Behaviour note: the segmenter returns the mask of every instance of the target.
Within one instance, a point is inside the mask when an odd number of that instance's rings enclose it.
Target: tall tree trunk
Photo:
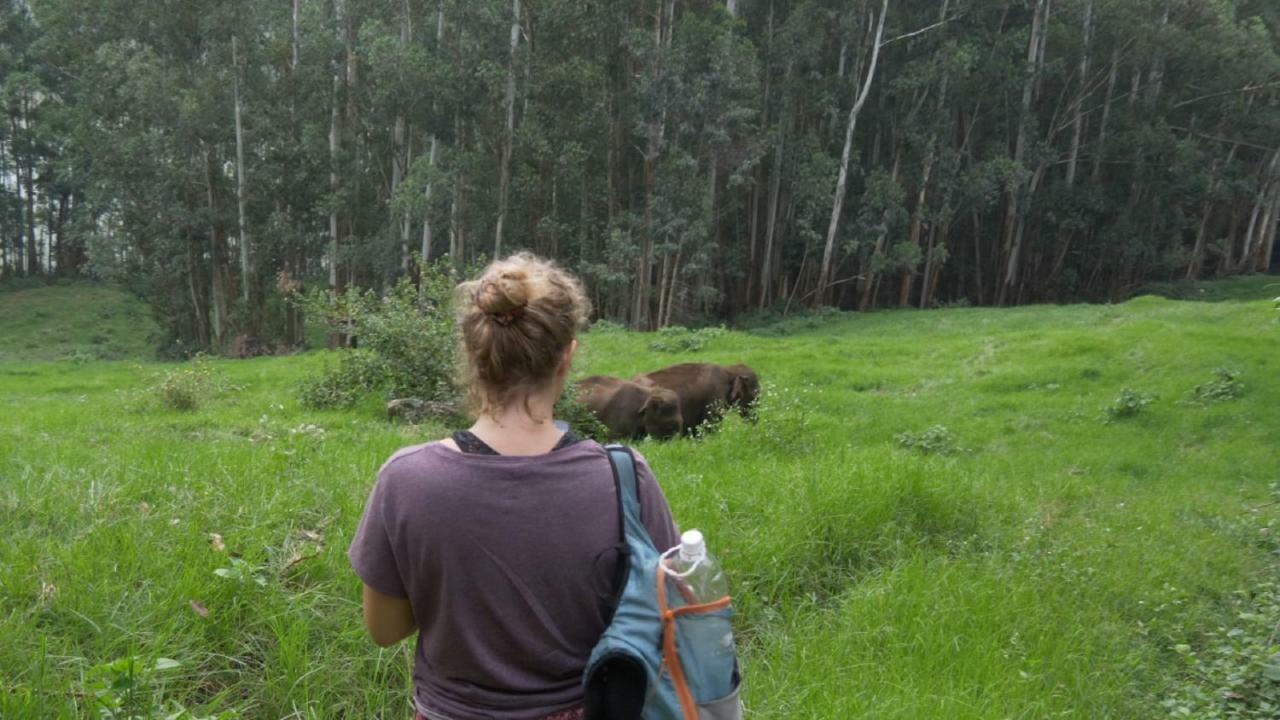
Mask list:
[[[329,215],[330,244],[329,249],[329,272],[328,285],[331,290],[340,291],[339,255],[340,249],[339,220],[338,208],[340,204],[338,200],[340,187],[338,170],[339,152],[339,111],[341,75],[336,71],[333,77],[329,137],[329,160],[330,168],[329,181],[330,191],[333,197]]]
[[[245,206],[246,200],[245,181],[246,169],[244,155],[244,139],[242,119],[242,105],[240,91],[241,66],[238,51],[238,38],[233,34],[232,39],[233,89],[237,166],[237,199],[240,261],[241,269],[242,299],[245,304],[245,313],[251,317],[255,314],[250,304],[252,277],[250,238],[247,227]]]
[[[1069,188],[1074,185],[1076,175],[1083,128],[1083,99],[1088,90],[1088,71],[1090,59],[1090,51],[1092,35],[1092,22],[1093,0],[1087,0],[1085,8],[1082,33],[1083,37],[1081,58],[1078,69],[1081,95],[1076,101],[1073,122],[1073,131],[1066,175],[1066,182]]]
[[[464,179],[461,174],[461,168],[455,170],[455,176],[453,180],[453,192],[451,200],[449,233],[450,237],[450,254],[456,269],[461,269],[465,261],[465,235],[462,220],[464,210],[463,205],[464,201],[463,192]],[[459,113],[455,110],[454,119],[455,139],[459,152],[464,148],[464,138],[462,121]]]
[[[514,124],[516,56],[520,34],[520,0],[512,0],[512,22],[510,30],[510,42],[509,69],[506,88],[505,109],[506,119],[501,154],[498,207],[498,214],[495,234],[494,259],[501,257],[505,222],[508,211],[510,176],[510,167],[513,150],[514,134]]]
[[[761,259],[759,308],[763,310],[769,304],[772,281],[772,260],[774,252],[774,241],[778,218],[778,206],[780,191],[786,127],[787,120],[785,115],[779,119],[778,135],[775,144],[774,161],[771,168],[770,184],[766,224],[765,243]]]
[[[210,220],[209,235],[210,257],[210,282],[212,318],[210,340],[214,348],[220,350],[224,345],[229,318],[228,306],[229,300],[227,261],[225,249],[225,239],[219,215],[214,184],[216,162],[214,147],[206,147],[205,153],[206,189],[206,199]]]
[[[1099,125],[1098,137],[1094,152],[1094,159],[1092,173],[1092,178],[1097,182],[1105,152],[1105,146],[1107,135],[1108,122],[1116,83],[1118,77],[1119,55],[1118,47],[1112,53],[1105,98]]]
[[[193,309],[193,330],[197,347],[210,347],[210,338],[206,308],[201,303],[202,293],[198,282],[200,269],[195,256],[195,243],[189,243],[187,250],[187,267],[188,283]]]
[[[754,286],[756,275],[753,271],[757,266],[757,254],[759,246],[759,232],[761,187],[764,182],[763,165],[756,167],[754,174],[756,180],[753,184],[749,203],[750,211],[748,230],[749,247],[746,283],[742,303],[744,307],[750,304],[754,295]],[[765,60],[762,74],[761,111],[760,128],[767,128],[770,124],[769,110],[771,77],[769,63],[773,49],[773,4],[771,0],[766,22],[765,43]]]
[[[670,276],[672,254],[668,253],[663,255],[662,265],[659,274],[658,304],[657,313],[657,324],[660,328],[663,323],[663,319],[666,315],[666,304],[668,297],[668,292],[669,284],[672,279]]]
[[[290,61],[289,66],[289,135],[292,151],[285,162],[284,175],[286,188],[293,185],[294,152],[300,146],[297,113],[298,81],[297,77],[300,55],[300,0],[292,0]],[[278,276],[278,280],[284,280],[285,284],[278,284],[282,293],[301,291],[301,279],[305,274],[305,254],[294,236],[287,241],[282,266],[283,275]],[[285,344],[292,347],[301,346],[304,337],[302,313],[293,302],[285,301]],[[294,213],[291,193],[286,192],[284,200],[284,214],[286,222],[292,227]]]
[[[938,144],[937,124],[944,116],[949,83],[949,78],[945,73],[940,81],[935,114],[936,118],[932,123],[926,156],[923,162],[920,183],[910,225],[910,242],[913,247],[919,247],[921,239],[924,214],[931,175],[936,159]],[[928,281],[933,271],[934,263],[933,243],[935,235],[931,228],[929,246],[924,254],[923,283],[920,302],[922,309],[927,301],[928,290]],[[900,284],[899,306],[904,307],[909,306],[914,280],[914,268],[904,266]],[[945,22],[950,0],[943,0],[940,7],[939,22]],[[920,105],[925,101],[925,97],[921,96]]]
[[[846,189],[849,163],[858,116],[866,100],[875,76],[888,6],[888,0],[884,0],[872,46],[872,52],[866,77],[856,99],[849,112],[841,161],[834,196],[831,217],[828,227],[822,262],[817,282],[815,297],[815,306],[825,303],[831,277],[833,256]]]
[[[1258,268],[1258,272],[1266,273],[1271,270],[1272,259],[1275,255],[1275,246],[1277,235],[1280,231],[1280,189],[1277,189],[1272,205],[1272,214],[1270,224],[1264,227],[1265,234]]]
[[[768,204],[766,213],[765,244],[760,259],[760,274],[759,307],[762,311],[769,304],[772,281],[772,261],[778,216],[778,207],[786,137],[790,120],[790,98],[789,89],[794,63],[788,60],[781,86],[783,101],[777,123],[773,162],[770,169],[770,182]],[[772,22],[772,5],[769,21]]]
[[[1266,203],[1258,225],[1257,238],[1252,246],[1253,252],[1247,259],[1246,270],[1252,272],[1265,272],[1270,257],[1264,253],[1269,243],[1269,238],[1273,240],[1275,231],[1275,222],[1277,214],[1277,204],[1280,204],[1280,189],[1274,186]]]
[[[24,133],[26,137],[24,184],[25,226],[27,230],[28,246],[26,254],[26,275],[35,276],[41,272],[36,231],[35,209],[34,154],[35,154],[34,141],[31,135],[30,107],[29,100],[25,99],[22,101],[24,125]]]
[[[1260,179],[1260,189],[1252,209],[1248,226],[1244,238],[1244,244],[1240,257],[1237,272],[1250,272],[1256,264],[1257,247],[1264,242],[1263,234],[1267,231],[1270,217],[1270,203],[1274,183],[1280,180],[1280,147],[1272,153],[1271,161],[1266,167]]]
[[[429,148],[428,165],[430,172],[424,191],[424,221],[421,248],[422,262],[429,262],[433,238],[433,232],[431,206],[433,179],[432,175],[438,158],[438,136],[432,131],[429,135]],[[436,50],[438,53],[442,47],[445,21],[443,0],[437,11]],[[433,122],[438,110],[438,106],[433,92],[432,109],[432,116]]]
[[[409,244],[410,218],[408,212],[396,212],[396,194],[404,178],[411,161],[411,143],[407,142],[407,122],[402,108],[398,108],[394,121],[392,133],[393,150],[392,155],[392,172],[389,205],[391,209],[389,214],[392,226],[398,228],[400,237],[401,270],[407,274],[411,268],[411,262]],[[412,38],[412,24],[411,11],[408,0],[403,1],[400,29],[400,46],[402,50],[407,49]]]
[[[6,275],[10,273],[21,274],[21,269],[17,260],[11,257],[10,250],[11,239],[8,234],[11,228],[6,224],[0,224],[0,275]],[[6,181],[10,175],[7,164],[7,154],[5,146],[7,143],[12,149],[12,144],[4,142],[3,138],[0,138],[0,198],[7,197],[8,193]]]
[[[645,202],[643,219],[644,229],[642,238],[632,305],[632,323],[634,327],[644,329],[650,325],[650,295],[654,242],[653,209],[656,186],[656,166],[664,145],[667,114],[665,97],[656,119],[649,122],[647,130],[647,145],[644,156],[644,180]],[[669,50],[671,37],[671,18],[674,13],[674,0],[657,0],[657,12],[655,16],[655,45],[657,57],[651,69],[656,87],[665,72],[665,51]]]
[[[1148,79],[1148,86],[1149,100],[1153,103],[1157,100],[1162,91],[1165,63],[1165,58],[1162,51],[1158,51],[1149,70]],[[1172,2],[1168,0],[1165,4],[1160,24],[1161,33],[1168,27]]]
[[[1193,280],[1199,277],[1202,269],[1205,249],[1207,241],[1207,230],[1214,206],[1212,198],[1218,186],[1220,176],[1219,172],[1221,167],[1230,167],[1239,148],[1239,144],[1234,142],[1224,162],[1219,159],[1214,162],[1209,174],[1210,178],[1207,194],[1208,196],[1202,204],[1201,221],[1198,227],[1195,241],[1185,277],[1186,280]]]
[[[925,159],[919,187],[911,221],[909,242],[915,247],[919,247],[921,236],[924,210],[926,202],[929,182],[934,162],[934,149],[932,143]],[[900,286],[899,307],[909,307],[914,275],[912,268],[906,266],[902,271]],[[931,258],[926,255],[925,272],[926,278],[931,268]]]
[[[1077,172],[1083,129],[1083,103],[1089,92],[1088,70],[1090,61],[1089,53],[1091,45],[1093,0],[1086,0],[1082,31],[1082,51],[1078,69],[1079,81],[1079,95],[1074,99],[1073,128],[1066,172],[1065,183],[1068,190],[1074,188]],[[1049,284],[1054,283],[1065,264],[1072,242],[1074,233],[1060,224],[1056,241],[1057,250],[1055,260],[1049,272]]]
[[[887,239],[888,213],[887,208],[882,215],[880,230],[870,255],[858,281],[858,311],[867,311],[872,307],[877,287],[879,283],[879,272],[871,269],[878,261],[884,252]],[[897,144],[895,151],[891,174],[891,181],[896,185],[901,167],[902,145]]]
[[[672,263],[671,274],[671,279],[669,285],[669,296],[666,303],[666,313],[661,320],[664,327],[671,324],[678,282],[680,264],[682,257],[682,248],[678,248]]]
[[[1020,115],[1015,145],[1014,162],[1020,165],[1024,162],[1028,140],[1028,124],[1034,119],[1032,113],[1032,101],[1039,74],[1040,47],[1047,30],[1045,19],[1048,7],[1048,0],[1037,0],[1027,51],[1027,75],[1024,82]],[[1007,204],[1003,235],[1003,254],[1004,272],[996,296],[996,303],[1003,306],[1009,298],[1010,292],[1017,288],[1019,281],[1019,271],[1021,263],[1022,216],[1025,211],[1020,204],[1024,187],[1011,187],[1007,194]]]
[[[363,169],[364,149],[364,134],[360,132],[361,122],[358,102],[359,56],[356,51],[359,28],[357,21],[357,12],[351,9],[351,0],[343,0],[344,14],[346,113],[346,125],[351,156],[350,170],[351,188],[348,200],[353,201],[361,197],[362,179],[366,176]],[[348,205],[344,238],[348,247],[354,246],[358,233],[357,221],[359,217]],[[354,284],[356,280],[356,262],[350,258],[345,267],[347,284]],[[343,334],[343,344],[350,344],[351,334]]]
[[[1230,203],[1228,227],[1223,250],[1223,254],[1215,268],[1215,276],[1221,277],[1234,272],[1234,255],[1238,234],[1239,225],[1241,218],[1241,212],[1237,202]]]

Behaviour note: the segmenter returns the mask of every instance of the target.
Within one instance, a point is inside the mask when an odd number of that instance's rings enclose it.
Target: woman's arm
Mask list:
[[[375,643],[383,647],[389,647],[409,636],[418,628],[409,601],[405,598],[393,597],[382,594],[365,584],[363,588],[363,613],[367,631]]]

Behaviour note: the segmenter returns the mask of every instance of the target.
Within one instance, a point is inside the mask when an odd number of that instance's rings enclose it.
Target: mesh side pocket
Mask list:
[[[677,636],[676,641],[680,660],[693,700],[697,703],[716,701],[731,693],[737,684],[737,663],[731,621],[731,610],[725,609],[680,615],[676,619]]]
[[[743,709],[740,696],[741,684],[736,682],[734,688],[730,694],[722,698],[706,703],[698,704],[699,720],[741,720],[743,716]]]

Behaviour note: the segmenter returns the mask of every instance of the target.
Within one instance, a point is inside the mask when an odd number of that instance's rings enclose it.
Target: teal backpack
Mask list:
[[[731,614],[730,597],[703,604],[681,604],[681,585],[660,569],[663,555],[654,545],[641,519],[634,459],[627,447],[609,444],[608,451],[617,492],[621,532],[612,619],[591,654],[584,674],[585,720],[738,720],[743,716],[739,696],[740,678],[735,657],[726,658],[732,667],[698,667],[691,644],[707,636],[694,624],[707,621],[726,623]],[[732,672],[732,693],[722,697],[707,698],[708,689],[724,686],[712,681],[709,673]]]

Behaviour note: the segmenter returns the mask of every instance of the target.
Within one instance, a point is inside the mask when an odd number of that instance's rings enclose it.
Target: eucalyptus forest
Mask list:
[[[460,267],[522,248],[555,258],[585,279],[599,314],[641,329],[720,322],[744,314],[829,306],[853,310],[1119,299],[1143,282],[1264,272],[1274,263],[1280,208],[1280,4],[1265,0],[278,0],[5,0],[0,20],[0,276],[90,276],[119,282],[149,301],[173,345],[219,351],[241,334],[299,344],[303,318],[287,296],[301,289],[383,288],[443,257]]]

